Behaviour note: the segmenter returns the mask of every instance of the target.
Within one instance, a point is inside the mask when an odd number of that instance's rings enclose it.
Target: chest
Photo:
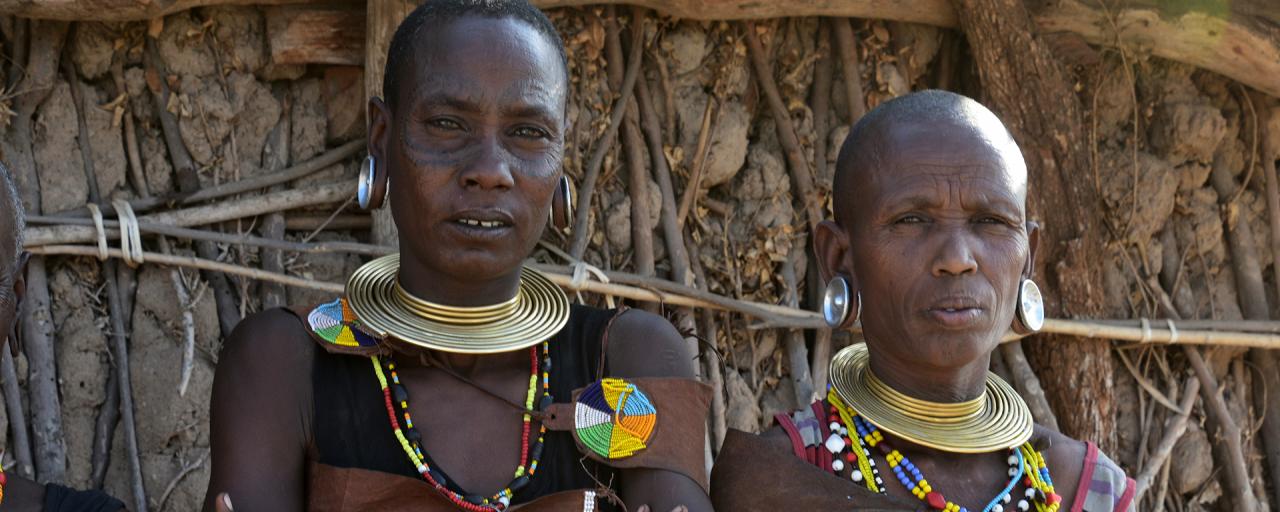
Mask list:
[[[447,475],[457,486],[469,492],[488,495],[501,489],[511,482],[519,466],[530,463],[531,447],[537,443],[540,426],[536,420],[524,421],[523,408],[530,401],[536,405],[544,393],[539,378],[531,381],[529,372],[510,371],[496,372],[467,383],[437,371],[416,369],[404,371],[399,377],[408,397],[407,419],[402,418],[402,428],[407,431],[410,422],[429,465]],[[406,411],[396,408],[403,416]]]

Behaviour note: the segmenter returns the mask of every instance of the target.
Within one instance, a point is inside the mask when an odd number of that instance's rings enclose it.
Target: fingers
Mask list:
[[[228,493],[221,493],[217,496],[215,508],[216,512],[233,512],[234,510]]]

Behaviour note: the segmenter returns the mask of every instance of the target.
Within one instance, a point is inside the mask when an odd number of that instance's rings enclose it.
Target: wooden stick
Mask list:
[[[723,373],[724,363],[719,353],[718,330],[714,311],[703,307],[699,311],[702,322],[702,332],[710,346],[703,348],[707,365],[706,371],[707,381],[711,386],[713,391],[711,407],[711,439],[713,451],[718,452],[727,434],[726,405],[726,397]],[[703,290],[708,289],[704,270],[698,258],[692,258],[691,264],[696,286]]]
[[[819,20],[820,26],[817,37],[816,50],[818,57],[815,63],[811,102],[813,114],[814,136],[813,140],[815,173],[819,180],[829,181],[827,165],[827,136],[830,129],[828,116],[833,78],[833,65],[831,41],[831,26],[832,22],[848,24],[846,20],[824,19]]]
[[[395,248],[367,244],[348,242],[319,242],[305,243],[241,234],[233,234],[216,231],[176,227],[168,225],[139,221],[138,226],[141,232],[219,243],[252,246],[281,251],[309,253],[343,253],[373,256],[381,256],[394,253]],[[34,216],[28,218],[40,221],[48,220],[61,223],[81,225],[92,224],[92,220]],[[118,238],[118,221],[104,220],[103,224],[108,238]]]
[[[1280,321],[1240,320],[1181,320],[1173,322],[1179,331],[1188,330],[1203,330],[1260,333],[1280,334]],[[1138,319],[1109,319],[1091,320],[1095,323],[1112,326],[1136,327],[1140,328],[1145,320],[1148,326],[1164,327],[1169,320],[1163,319]],[[1164,279],[1160,279],[1163,284]]]
[[[282,91],[277,94],[284,96],[281,119],[269,134],[264,153],[264,168],[273,169],[284,168],[289,163],[292,126],[290,119],[292,107],[292,99],[287,96],[287,92]],[[260,289],[260,298],[263,310],[286,306],[288,301],[286,289],[278,283],[264,282]],[[264,238],[277,241],[284,241],[286,229],[286,221],[283,213],[274,212],[267,215],[263,220],[261,231]],[[285,274],[284,257],[280,250],[273,248],[264,248],[259,254],[263,270],[279,274]],[[281,185],[276,185],[270,190],[279,191],[285,188]]]
[[[1050,406],[1046,395],[1034,371],[1031,367],[1022,349],[1020,340],[1001,345],[999,350],[1007,367],[1014,377],[1013,384],[1028,406],[1036,423],[1054,430],[1059,430],[1059,425],[1055,414]]]
[[[1136,490],[1133,500],[1134,504],[1140,502],[1144,494],[1148,490],[1178,441],[1186,430],[1200,386],[1200,380],[1194,375],[1187,378],[1182,397],[1179,403],[1180,411],[1177,415],[1166,420],[1164,435],[1136,479]]]
[[[162,197],[150,197],[132,200],[130,204],[136,213],[143,213],[163,207],[191,205],[288,183],[326,169],[356,154],[365,148],[365,141],[361,139],[343,144],[301,164],[276,172],[225,183],[216,186],[199,189],[195,192]],[[85,207],[53,214],[57,216],[78,217],[89,218],[89,212]],[[108,214],[114,212],[114,207],[110,205],[100,205],[101,210]]]
[[[256,268],[245,267],[192,256],[182,256],[143,251],[146,262],[150,263],[226,273],[253,279],[277,282],[290,286],[333,293],[343,293],[344,285],[337,283],[330,283],[284,275],[269,273]],[[97,246],[51,245],[30,248],[30,253],[41,255],[61,255],[95,257],[99,255]],[[122,250],[115,248],[109,248],[108,255],[113,258],[123,258]]]
[[[168,75],[166,66],[155,40],[147,37],[144,61],[146,68],[146,81],[156,107],[165,141],[176,177],[175,181],[180,193],[193,194],[201,188],[193,161],[181,138],[177,119],[167,108],[170,95],[166,79]],[[229,336],[241,317],[237,301],[225,276],[206,272],[201,275],[213,291],[221,333],[223,337]],[[197,254],[202,258],[213,260],[218,258],[217,248],[209,242],[197,242],[195,246]]]
[[[8,347],[0,347],[0,388],[3,392],[10,430],[10,436],[9,441],[16,460],[16,467],[12,469],[16,474],[25,478],[33,479],[35,475],[33,463],[31,446],[27,428],[28,424],[23,407],[22,394],[19,384],[13,356]]]
[[[61,415],[47,269],[43,258],[32,258],[28,264],[26,280],[27,294],[20,308],[22,346],[28,361],[28,376],[29,408],[31,412],[31,446],[36,480],[43,483],[62,480],[65,475],[65,446],[62,435]],[[32,20],[30,35],[31,43],[24,77],[17,90],[26,92],[14,97],[14,110],[17,115],[13,118],[10,133],[14,136],[15,154],[7,155],[21,198],[30,213],[40,213],[42,209],[38,173],[33,156],[31,138],[31,120],[37,106],[47,98],[56,80],[60,57],[68,30],[67,23],[50,23]]]
[[[784,332],[786,349],[790,368],[789,375],[794,388],[795,407],[802,407],[811,402],[814,398],[813,378],[809,367],[809,356],[803,331],[796,329],[790,329]],[[785,288],[785,300],[788,306],[795,308],[799,308],[799,283],[796,270],[796,260],[804,257],[804,250],[798,247],[792,247],[791,254],[781,262],[781,272]]]
[[[636,273],[643,276],[655,276],[655,264],[653,249],[653,227],[650,223],[649,187],[650,183],[649,172],[643,161],[644,144],[639,126],[639,110],[634,96],[628,103],[624,115],[623,126],[624,150],[626,157],[629,181],[627,192],[630,198],[630,223],[632,238],[633,265]],[[620,69],[623,65],[620,31],[615,16],[606,19],[606,53],[609,57],[611,69]],[[643,11],[635,13],[631,31],[632,54],[643,61],[643,52],[634,51],[634,45],[643,46]],[[640,78],[633,87],[638,90],[644,81]],[[655,160],[650,166],[659,164]],[[641,307],[651,306],[646,304]]]
[[[810,167],[805,158],[790,115],[774,81],[772,67],[759,39],[754,22],[745,22],[745,38],[755,74],[761,89],[770,107],[770,111],[775,123],[779,141],[783,147],[790,171],[795,193],[800,199],[805,209],[809,228],[812,233],[823,217],[819,199],[814,188]]]
[[[709,96],[703,115],[698,139],[693,160],[690,167],[691,176],[682,195],[677,216],[677,224],[682,227],[693,205],[696,201],[696,197],[700,195],[701,182],[706,162],[706,158],[709,151],[709,142],[714,130],[712,123],[712,114],[717,102],[714,96]]]
[[[1162,344],[1246,347],[1280,349],[1280,335],[1259,333],[1199,330],[1168,329],[1168,324],[1163,320],[1158,323],[1150,323],[1150,328],[1118,326],[1094,321],[1080,320],[1046,319],[1042,334],[1061,334],[1087,338],[1135,342],[1142,344]],[[1011,333],[1005,335],[1004,342],[1022,338]]]
[[[841,61],[850,117],[849,123],[852,127],[866,112],[864,94],[861,81],[861,72],[855,38],[848,19],[833,19],[834,31]]]
[[[827,138],[829,131],[829,107],[833,77],[833,65],[831,41],[831,19],[821,19],[816,45],[819,56],[814,69],[814,81],[811,101],[813,113],[814,133],[813,141],[815,174],[820,183],[830,183],[833,173],[828,169],[827,154]],[[822,390],[827,388],[829,364],[833,350],[832,331],[828,329],[820,329],[815,332],[813,345],[811,369],[813,377],[813,389]],[[807,248],[810,273],[808,296],[810,307],[821,303],[826,283],[820,283],[817,260],[811,248]],[[846,23],[845,20],[836,20],[840,23]]]
[[[659,189],[661,199],[659,219],[671,269],[670,280],[681,284],[690,285],[695,281],[692,271],[684,233],[677,217],[676,197],[673,184],[672,173],[664,152],[662,131],[653,97],[645,80],[638,80],[636,86],[636,96],[639,109],[641,125],[648,147],[652,170]],[[698,343],[697,338],[698,324],[693,311],[687,307],[676,310],[676,323],[679,330],[691,334],[686,338],[694,353],[698,353]]]
[[[581,260],[585,252],[590,239],[589,219],[591,211],[592,198],[604,159],[623,119],[625,110],[631,99],[639,73],[643,44],[633,44],[627,60],[628,64],[619,95],[610,113],[610,121],[604,133],[598,140],[589,159],[579,191],[574,225],[578,227],[574,233],[570,253],[574,259]],[[642,26],[642,19],[632,20],[636,26]],[[642,37],[642,31],[636,31],[637,37]]]
[[[1255,348],[1249,352],[1249,360],[1258,367],[1265,393],[1255,393],[1255,407],[1265,411],[1262,427],[1262,434],[1266,464],[1273,488],[1280,492],[1280,365],[1276,361],[1276,353]],[[1258,135],[1263,142],[1261,163],[1266,185],[1268,216],[1271,232],[1271,245],[1273,260],[1273,276],[1280,276],[1280,180],[1277,175],[1275,161],[1280,155],[1280,149],[1271,145],[1271,132],[1269,123],[1260,123],[1258,119],[1267,119],[1271,116],[1264,111],[1264,115],[1256,116],[1253,121],[1258,124]],[[1266,97],[1256,91],[1253,95],[1255,105],[1267,105]],[[1276,279],[1277,293],[1280,293],[1280,279]],[[1280,322],[1272,322],[1279,327]]]
[[[651,164],[661,196],[660,223],[672,270],[671,280],[686,285],[693,283],[693,276],[690,270],[690,258],[678,218],[673,182],[670,169],[663,148],[662,134],[655,106],[647,84],[640,80],[636,85],[636,95],[638,100],[640,117],[648,146]]]
[[[104,403],[100,406],[95,422],[93,445],[91,457],[91,477],[93,488],[101,490],[104,486],[107,472],[111,461],[111,451],[120,414],[120,386],[117,372],[111,371],[106,382]],[[149,197],[151,193],[142,166],[133,116],[131,112],[126,112],[124,125],[126,149],[134,188],[137,193],[143,197]],[[112,77],[117,93],[126,91],[122,57],[118,52],[113,57],[111,69]],[[136,291],[136,283],[131,287],[126,285],[123,297],[126,301],[126,328],[131,329],[132,296]],[[124,278],[131,273],[124,273],[117,276]]]
[[[1216,425],[1218,444],[1226,458],[1218,463],[1224,468],[1225,480],[1222,485],[1230,494],[1237,510],[1246,511],[1258,510],[1257,500],[1252,491],[1241,438],[1242,431],[1230,413],[1219,391],[1217,381],[1197,348],[1184,345],[1184,352],[1201,383],[1200,391],[1205,403],[1205,410],[1212,424]]]
[[[103,261],[102,272],[106,288],[109,320],[112,328],[110,334],[114,365],[117,371],[115,380],[119,388],[118,396],[124,432],[124,440],[130,464],[131,487],[134,509],[143,512],[148,508],[137,441],[135,418],[129,368],[128,337],[124,318],[126,314],[118,276],[118,261]],[[91,141],[85,115],[87,108],[74,65],[69,60],[63,59],[63,66],[77,112],[79,135],[79,145],[83,161],[83,168],[88,187],[90,201],[96,204],[102,202],[95,168]]]
[[[319,205],[339,203],[351,197],[355,189],[355,180],[351,181],[283,191],[225,201],[219,204],[155,213],[137,218],[141,222],[185,227],[211,224],[285,210]],[[97,233],[90,225],[69,225],[39,228],[28,228],[25,233],[27,246],[55,245],[96,241]]]

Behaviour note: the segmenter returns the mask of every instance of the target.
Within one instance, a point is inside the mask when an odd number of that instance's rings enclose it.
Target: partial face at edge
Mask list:
[[[426,25],[417,39],[413,58],[406,63],[401,97],[393,99],[395,113],[375,102],[371,151],[384,162],[392,182],[388,194],[401,241],[402,263],[411,259],[438,272],[487,280],[514,271],[535,245],[545,225],[561,166],[567,85],[558,52],[538,31],[518,20],[466,17],[434,27]]]
[[[995,126],[960,123],[899,123],[884,130],[879,163],[855,176],[852,194],[837,201],[851,201],[849,226],[842,227],[849,249],[842,265],[863,297],[863,327],[873,351],[909,364],[922,364],[937,368],[955,367],[970,363],[990,352],[1013,320],[1018,287],[1032,253],[1025,212],[1027,172],[1018,150],[992,115]]]

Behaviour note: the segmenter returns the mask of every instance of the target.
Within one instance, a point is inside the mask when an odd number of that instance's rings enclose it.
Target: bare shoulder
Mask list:
[[[228,382],[257,381],[265,380],[277,383],[309,377],[310,366],[317,348],[299,320],[293,314],[281,309],[273,309],[252,314],[240,321],[224,343],[219,356],[215,379],[215,387],[224,387]]]
[[[610,375],[622,377],[674,377],[691,378],[695,376],[695,354],[692,345],[686,341],[669,321],[657,315],[641,310],[630,309],[623,312],[612,322],[607,333],[608,339],[607,356]]]
[[[1073,503],[1083,469],[1088,447],[1087,443],[1071,438],[1057,431],[1036,424],[1032,443],[1042,454],[1049,469],[1056,493],[1063,497],[1065,503]]]
[[[313,353],[315,344],[311,339],[302,322],[291,312],[277,308],[251,314],[239,322],[228,337],[222,348],[222,355],[234,356],[244,352],[285,356],[302,353],[308,355]]]

